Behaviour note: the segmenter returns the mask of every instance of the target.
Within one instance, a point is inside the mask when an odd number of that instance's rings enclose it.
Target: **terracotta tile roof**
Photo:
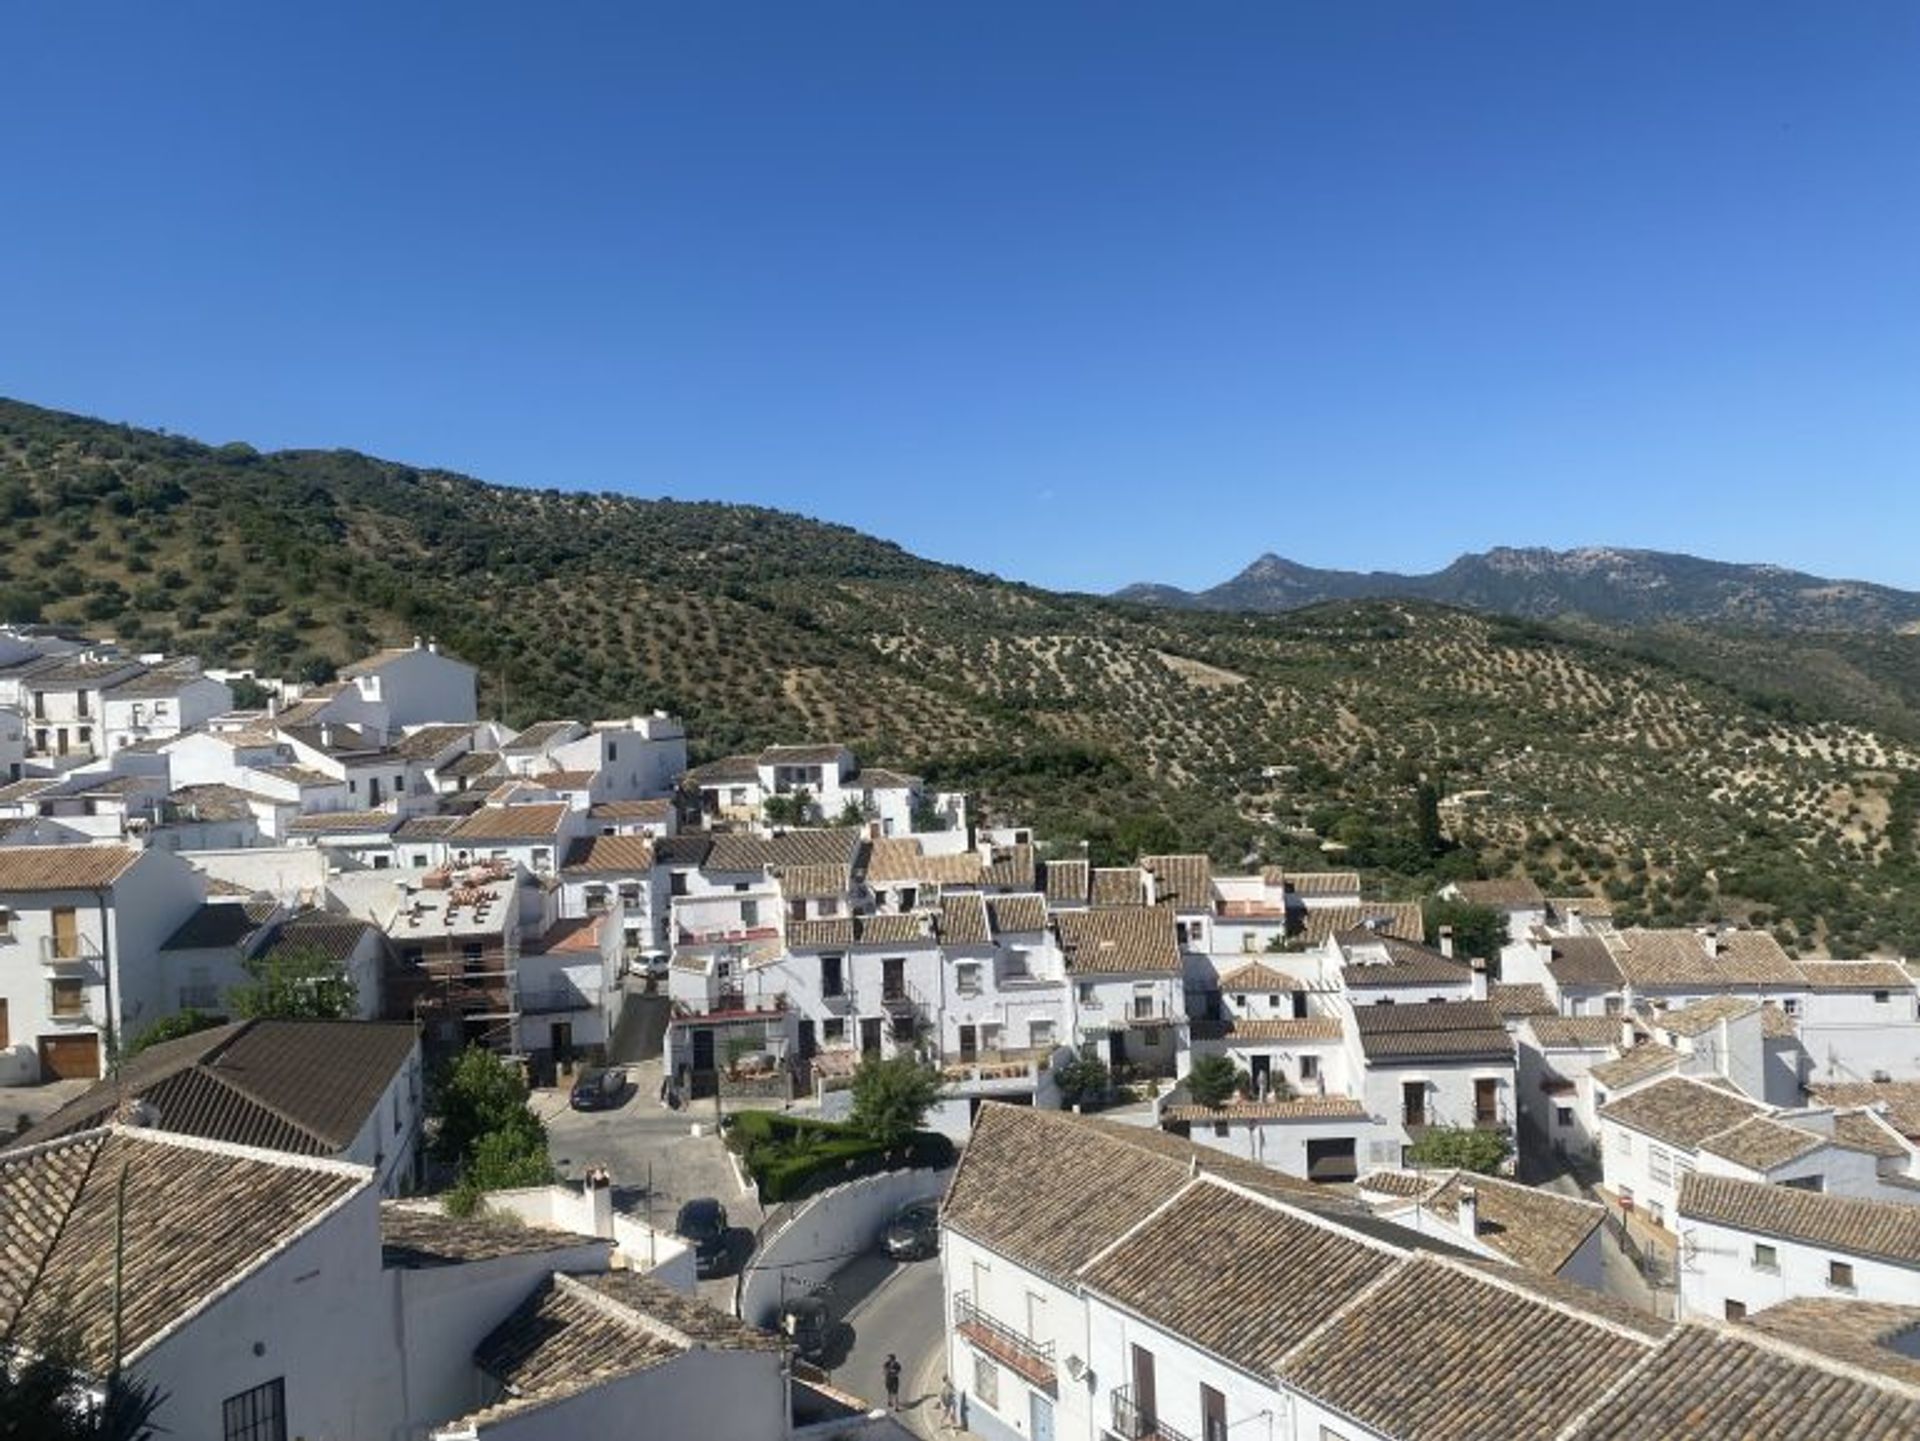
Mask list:
[[[683,784],[695,788],[750,784],[758,782],[758,766],[756,758],[750,755],[735,755],[718,759],[693,768],[686,773]]]
[[[799,866],[820,865],[852,866],[862,843],[862,832],[856,828],[796,828],[772,837],[727,832],[713,837],[711,848],[701,866],[708,871],[741,874]]]
[[[1463,1001],[1432,1004],[1358,1006],[1353,1010],[1354,1021],[1364,1055],[1371,1062],[1396,1062],[1428,1057],[1458,1059],[1469,1057],[1511,1061],[1514,1055],[1513,1043],[1500,1019],[1488,1003]]]
[[[448,1216],[432,1201],[389,1201],[380,1206],[380,1229],[383,1265],[389,1269],[426,1269],[516,1256],[546,1254],[595,1244],[595,1237],[501,1220],[483,1214],[464,1219]],[[611,1250],[612,1242],[601,1242]]]
[[[1861,1366],[1913,1384],[1920,1384],[1920,1359],[1915,1359],[1915,1343],[1920,1340],[1920,1305],[1901,1305],[1822,1297],[1796,1297],[1769,1307],[1747,1318],[1747,1324],[1756,1330],[1851,1365]],[[1894,1348],[1902,1344],[1908,1354]]]
[[[453,778],[476,778],[490,774],[499,769],[502,763],[502,752],[490,750],[476,750],[463,754],[435,770],[438,776]]]
[[[880,790],[917,790],[923,783],[923,778],[882,767],[863,767],[858,774],[849,781],[843,782],[843,788],[869,793]]]
[[[0,892],[16,893],[110,886],[142,857],[138,848],[104,844],[96,845],[24,846],[0,847]]]
[[[397,812],[385,810],[358,810],[309,813],[294,817],[287,825],[289,834],[341,834],[370,833],[389,834],[398,828],[402,819]]]
[[[909,837],[887,837],[874,840],[870,843],[865,875],[871,885],[882,885],[918,880],[922,849],[919,840]]]
[[[1247,963],[1221,975],[1219,979],[1220,991],[1228,993],[1277,993],[1304,990],[1305,986],[1300,980],[1263,961],[1256,961]]]
[[[154,1132],[117,1128],[84,1132],[40,1146],[0,1153],[0,1311],[0,1337],[34,1337],[56,1328],[74,1339],[83,1365],[98,1372],[107,1362],[112,1332],[114,1243],[120,1176],[126,1174],[121,1318],[123,1359],[133,1363],[180,1319],[217,1298],[370,1183],[364,1170],[325,1161],[230,1148]]]
[[[1765,1172],[1818,1150],[1828,1143],[1828,1138],[1814,1132],[1766,1117],[1755,1117],[1704,1139],[1698,1147],[1701,1152],[1718,1156],[1755,1171]]]
[[[1887,960],[1861,961],[1801,961],[1796,964],[1809,989],[1817,991],[1913,991],[1915,982],[1909,971],[1899,963]]]
[[[0,803],[11,803],[27,800],[59,786],[61,782],[53,778],[29,777],[0,786]]]
[[[1327,1225],[1237,1193],[1208,1179],[1186,1186],[1175,1199],[1081,1273],[1082,1284],[1179,1337],[1253,1374],[1270,1375],[1290,1350],[1332,1310],[1348,1302],[1397,1263],[1395,1252]]]
[[[1801,983],[1800,971],[1767,931],[1731,930],[1718,935],[1713,953],[1708,952],[1708,939],[1694,930],[1630,928],[1608,938],[1613,956],[1626,978],[1636,986],[1795,986]]]
[[[1457,1225],[1462,1190],[1471,1187],[1476,1194],[1477,1238],[1519,1267],[1552,1276],[1568,1263],[1605,1219],[1605,1208],[1598,1204],[1498,1178],[1454,1171],[1418,1174],[1429,1185],[1425,1191],[1414,1192],[1422,1207]],[[1377,1189],[1371,1176],[1365,1182],[1369,1189]]]
[[[1171,909],[1131,907],[1057,913],[1052,920],[1071,974],[1179,973],[1182,966]]]
[[[1552,936],[1550,942],[1549,973],[1558,985],[1564,988],[1617,988],[1623,984],[1624,976],[1603,939],[1592,936]]]
[[[1493,879],[1453,882],[1451,889],[1467,904],[1497,909],[1544,909],[1547,903],[1546,897],[1537,884],[1525,877],[1506,877]]]
[[[1779,1004],[1767,1001],[1762,1008],[1762,1034],[1764,1039],[1777,1040],[1798,1040],[1798,1030],[1795,1018],[1787,1014]]]
[[[1541,1049],[1565,1049],[1598,1050],[1619,1045],[1622,1032],[1622,1019],[1610,1016],[1539,1016],[1528,1018],[1528,1024]]]
[[[855,936],[853,917],[842,917],[789,920],[786,925],[786,941],[789,948],[798,950],[841,949],[852,947]]]
[[[1313,1185],[1148,1127],[1102,1122],[1065,1113],[989,1102],[982,1106],[943,1206],[943,1222],[1019,1264],[1063,1282],[1200,1174],[1218,1175],[1266,1195],[1288,1197],[1337,1210],[1340,1203]],[[1050,1184],[1034,1186],[1037,1165],[1046,1166]]]
[[[1213,908],[1212,864],[1205,854],[1142,856],[1140,864],[1154,879],[1154,899],[1156,904],[1172,904],[1177,911],[1186,912],[1198,911],[1211,912]]]
[[[1544,988],[1537,983],[1493,983],[1488,988],[1488,1001],[1504,1019],[1551,1017],[1556,1015],[1556,1008]]]
[[[1902,1139],[1888,1121],[1869,1110],[1838,1111],[1834,1117],[1833,1143],[1844,1148],[1864,1152],[1877,1157],[1902,1158],[1910,1154]]]
[[[270,903],[263,907],[247,902],[204,902],[162,943],[161,952],[239,948],[260,931],[270,920],[276,908]]]
[[[861,945],[884,946],[929,946],[935,944],[930,912],[905,913],[788,921],[786,927],[786,946],[795,949],[838,949]]]
[[[848,753],[844,746],[831,743],[799,744],[769,746],[759,753],[758,762],[762,765],[833,765]]]
[[[673,816],[674,808],[671,800],[661,798],[637,800],[614,800],[595,803],[588,810],[589,817],[598,820],[624,820],[647,823],[663,823]]]
[[[1146,875],[1139,867],[1095,867],[1091,874],[1090,903],[1097,907],[1143,907],[1146,903]]]
[[[456,815],[418,815],[407,817],[393,833],[395,841],[419,841],[444,839],[458,829],[464,817]]]
[[[562,868],[564,872],[578,874],[605,874],[649,876],[655,860],[651,840],[643,836],[596,836],[574,841],[570,846]]]
[[[1683,1177],[1677,1211],[1683,1217],[1910,1266],[1920,1264],[1920,1206],[1828,1193],[1694,1172]]]
[[[1647,1441],[1651,1438],[1699,1438],[1706,1441],[1896,1441],[1920,1435],[1920,1392],[1892,1381],[1877,1383],[1870,1373],[1841,1370],[1815,1352],[1790,1345],[1749,1328],[1694,1321],[1683,1325],[1577,1426],[1563,1433],[1562,1441]]]
[[[177,788],[169,793],[168,800],[182,813],[179,818],[184,821],[221,821],[252,820],[255,816],[254,803],[274,807],[292,804],[286,800],[261,795],[225,784],[208,783]]]
[[[1034,847],[1028,843],[1007,847],[995,847],[983,873],[982,884],[1002,890],[1023,892],[1032,891],[1036,883],[1036,860]]]
[[[1679,1064],[1679,1052],[1658,1043],[1646,1042],[1627,1049],[1618,1058],[1591,1066],[1589,1073],[1595,1082],[1611,1090],[1629,1086],[1671,1070]]]
[[[848,896],[852,888],[852,867],[836,865],[798,865],[781,868],[776,875],[782,895],[787,899],[838,899]]]
[[[1282,1363],[1280,1373],[1287,1384],[1377,1432],[1407,1441],[1492,1441],[1496,1438],[1551,1438],[1601,1398],[1651,1347],[1646,1336],[1562,1305],[1465,1264],[1424,1256],[1400,1264],[1379,1284],[1345,1306]],[[1647,1437],[1698,1433],[1642,1432]]]
[[[1307,1095],[1285,1100],[1232,1102],[1220,1107],[1209,1107],[1197,1104],[1171,1105],[1161,1108],[1162,1121],[1178,1123],[1239,1123],[1336,1120],[1340,1119],[1365,1120],[1369,1114],[1365,1103],[1354,1098],[1337,1095]]]
[[[1044,863],[1043,878],[1045,896],[1050,905],[1066,905],[1081,906],[1087,904],[1090,887],[1090,866],[1085,860],[1050,860]]]
[[[984,898],[976,893],[961,893],[945,896],[936,921],[936,931],[942,944],[956,946],[986,946],[993,942]]]
[[[554,743],[563,741],[569,731],[577,728],[578,723],[570,720],[550,720],[534,723],[517,734],[503,749],[508,753],[523,753],[543,751]]]
[[[1911,1139],[1920,1139],[1920,1081],[1894,1081],[1890,1082],[1815,1082],[1808,1085],[1808,1094],[1814,1103],[1839,1107],[1884,1107],[1884,1117],[1898,1133]]]
[[[318,953],[330,961],[345,963],[356,955],[369,934],[379,938],[378,947],[384,949],[386,933],[370,922],[346,914],[311,910],[288,917],[280,923],[258,954],[266,959],[293,949]]]
[[[1263,1019],[1227,1016],[1217,1020],[1197,1019],[1190,1022],[1194,1040],[1218,1040],[1230,1043],[1289,1042],[1319,1043],[1340,1041],[1344,1034],[1339,1018],[1332,1016],[1318,1016]]]
[[[1424,922],[1419,903],[1410,902],[1379,902],[1312,908],[1306,910],[1297,939],[1310,946],[1323,944],[1330,937],[1358,930],[1394,937],[1413,943],[1424,941]]]
[[[123,1064],[119,1078],[101,1081],[47,1117],[23,1139],[30,1144],[106,1124],[125,1098],[142,1098],[153,1109],[149,1127],[163,1132],[310,1156],[332,1156],[350,1146],[416,1048],[413,1025],[354,1021],[253,1020],[232,1023],[145,1048]]]
[[[527,778],[528,782],[550,791],[581,791],[590,789],[599,772],[595,770],[571,769],[553,769],[540,772]]]
[[[1340,933],[1335,939],[1343,949],[1357,958],[1342,967],[1342,983],[1350,989],[1386,988],[1427,985],[1469,985],[1473,971],[1466,965],[1424,945],[1365,929]],[[1368,949],[1383,949],[1388,961],[1383,964],[1360,958]]]
[[[459,724],[430,724],[419,727],[393,739],[390,743],[391,749],[397,754],[407,759],[423,762],[431,761],[455,746],[472,738],[474,726]]]
[[[1576,911],[1583,916],[1598,920],[1611,918],[1615,913],[1614,903],[1603,896],[1563,896],[1547,898],[1546,903],[1549,915],[1561,919]]]
[[[569,809],[565,803],[502,806],[484,806],[470,814],[451,835],[459,840],[555,839]]]
[[[1321,898],[1343,895],[1358,895],[1362,886],[1358,872],[1284,872],[1272,867],[1263,872],[1263,880],[1270,885],[1281,885],[1303,898]]]
[[[1046,908],[1044,898],[1037,894],[1008,894],[987,897],[987,906],[995,934],[1038,934],[1046,929]]]
[[[1654,1082],[1599,1109],[1599,1116],[1683,1149],[1693,1149],[1710,1136],[1728,1130],[1765,1111],[1765,1107],[1732,1092],[1687,1077],[1673,1076]]]
[[[1721,1021],[1742,1018],[1758,1009],[1758,1002],[1750,998],[1733,996],[1714,996],[1684,1008],[1651,1012],[1649,1025],[1677,1036],[1691,1038],[1703,1035],[1716,1028]]]
[[[416,648],[411,646],[398,646],[379,649],[371,654],[340,668],[337,674],[347,678],[377,673],[399,659],[416,653]],[[423,649],[418,653],[427,653]]]

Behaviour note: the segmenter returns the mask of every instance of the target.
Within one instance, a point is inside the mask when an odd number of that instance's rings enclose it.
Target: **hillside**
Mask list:
[[[1697,657],[1421,603],[1343,602],[1276,617],[1155,609],[1039,590],[927,562],[857,532],[769,510],[498,487],[337,451],[260,454],[0,402],[0,612],[68,622],[133,643],[316,676],[369,647],[428,631],[483,668],[486,702],[514,720],[668,707],[686,715],[703,756],[779,738],[840,737],[874,761],[913,767],[1099,855],[1191,845],[1236,863],[1253,854],[1291,865],[1321,864],[1324,837],[1384,886],[1406,890],[1448,873],[1526,869],[1555,892],[1605,884],[1630,915],[1686,923],[1720,913],[1775,924],[1798,946],[1920,948],[1920,869],[1915,859],[1909,728],[1859,724],[1861,712],[1707,678],[1747,673],[1701,641]],[[1484,791],[1477,804],[1445,812],[1460,844],[1436,855],[1419,845],[1415,785],[1425,774],[1445,793]],[[1903,709],[1900,685],[1866,678],[1878,701]]]
[[[1460,557],[1442,571],[1421,575],[1317,569],[1267,553],[1229,581],[1196,593],[1152,583],[1128,587],[1115,597],[1149,605],[1278,613],[1332,600],[1417,599],[1530,619],[1578,616],[1597,622],[1638,627],[1658,623],[1709,624],[1827,632],[1887,632],[1920,627],[1920,594],[1854,581],[1828,579],[1769,565],[1728,564],[1675,553],[1593,547],[1561,551],[1504,547]]]

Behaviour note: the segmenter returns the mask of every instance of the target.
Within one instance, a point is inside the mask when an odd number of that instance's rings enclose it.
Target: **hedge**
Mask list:
[[[957,1154],[950,1140],[936,1132],[919,1131],[903,1146],[887,1148],[848,1125],[761,1111],[744,1111],[733,1114],[726,1135],[728,1147],[740,1155],[756,1183],[763,1205],[791,1200],[861,1177],[899,1168],[941,1168],[952,1164]]]

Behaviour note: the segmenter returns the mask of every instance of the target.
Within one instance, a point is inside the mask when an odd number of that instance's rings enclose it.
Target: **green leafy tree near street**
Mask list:
[[[103,1379],[92,1376],[78,1360],[79,1348],[71,1339],[55,1335],[27,1348],[0,1364],[0,1441],[148,1441],[161,1431],[155,1419],[167,1400],[164,1392],[115,1367]],[[98,1390],[98,1402],[80,1400]]]
[[[1493,908],[1459,901],[1431,898],[1423,902],[1422,910],[1425,938],[1429,945],[1439,945],[1442,927],[1451,927],[1455,955],[1464,959],[1476,958],[1496,960],[1510,938],[1506,914]]]
[[[351,1019],[356,1013],[356,988],[340,963],[314,948],[301,946],[275,947],[242,963],[252,981],[229,992],[228,1002],[237,1017],[322,1020]]]
[[[430,1152],[435,1159],[458,1168],[458,1180],[447,1201],[457,1215],[473,1211],[486,1191],[544,1184],[553,1178],[545,1125],[528,1107],[529,1091],[518,1070],[482,1047],[470,1046],[447,1065],[436,1079],[429,1108],[432,1136]]]
[[[1455,1168],[1491,1175],[1498,1172],[1511,1154],[1511,1143],[1505,1132],[1467,1127],[1438,1127],[1424,1133],[1408,1150],[1408,1159],[1417,1166],[1433,1168]]]
[[[1055,1068],[1054,1081],[1068,1105],[1096,1103],[1105,1099],[1111,1091],[1111,1070],[1092,1047],[1087,1047],[1071,1059]]]
[[[940,1077],[934,1068],[908,1055],[883,1059],[870,1055],[861,1061],[852,1078],[852,1125],[881,1144],[896,1145],[908,1139],[919,1127],[938,1096]]]

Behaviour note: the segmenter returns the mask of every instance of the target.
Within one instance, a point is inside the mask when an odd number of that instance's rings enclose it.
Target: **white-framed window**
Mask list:
[[[981,968],[978,962],[963,962],[956,965],[955,972],[956,994],[962,997],[976,997],[980,991]]]
[[[1650,1146],[1648,1155],[1650,1175],[1654,1181],[1664,1184],[1671,1184],[1673,1180],[1672,1154],[1664,1148],[1659,1146]]]
[[[1077,988],[1077,995],[1078,1003],[1081,1007],[1097,1009],[1103,1005],[1099,999],[1095,983],[1089,982],[1080,982]]]
[[[1299,1073],[1302,1081],[1312,1081],[1317,1080],[1320,1074],[1320,1059],[1317,1055],[1305,1054],[1299,1058]]]
[[[1574,1124],[1575,1116],[1573,1108],[1569,1106],[1560,1105],[1555,1107],[1555,1116],[1556,1124],[1562,1127],[1570,1127]]]
[[[1836,1260],[1829,1260],[1828,1285],[1831,1289],[1851,1292],[1855,1289],[1854,1268],[1851,1262]]]
[[[1775,1273],[1779,1270],[1777,1251],[1775,1245],[1764,1243],[1754,1243],[1751,1262],[1753,1270]]]
[[[986,1023],[979,1026],[979,1043],[983,1051],[998,1051],[1001,1045],[1002,1029],[998,1023]]]
[[[973,1394],[988,1407],[997,1410],[999,1406],[998,1370],[995,1364],[976,1351],[974,1359]]]
[[[1049,1018],[1032,1020],[1029,1024],[1029,1044],[1036,1048],[1053,1046],[1055,1039],[1055,1022]]]

